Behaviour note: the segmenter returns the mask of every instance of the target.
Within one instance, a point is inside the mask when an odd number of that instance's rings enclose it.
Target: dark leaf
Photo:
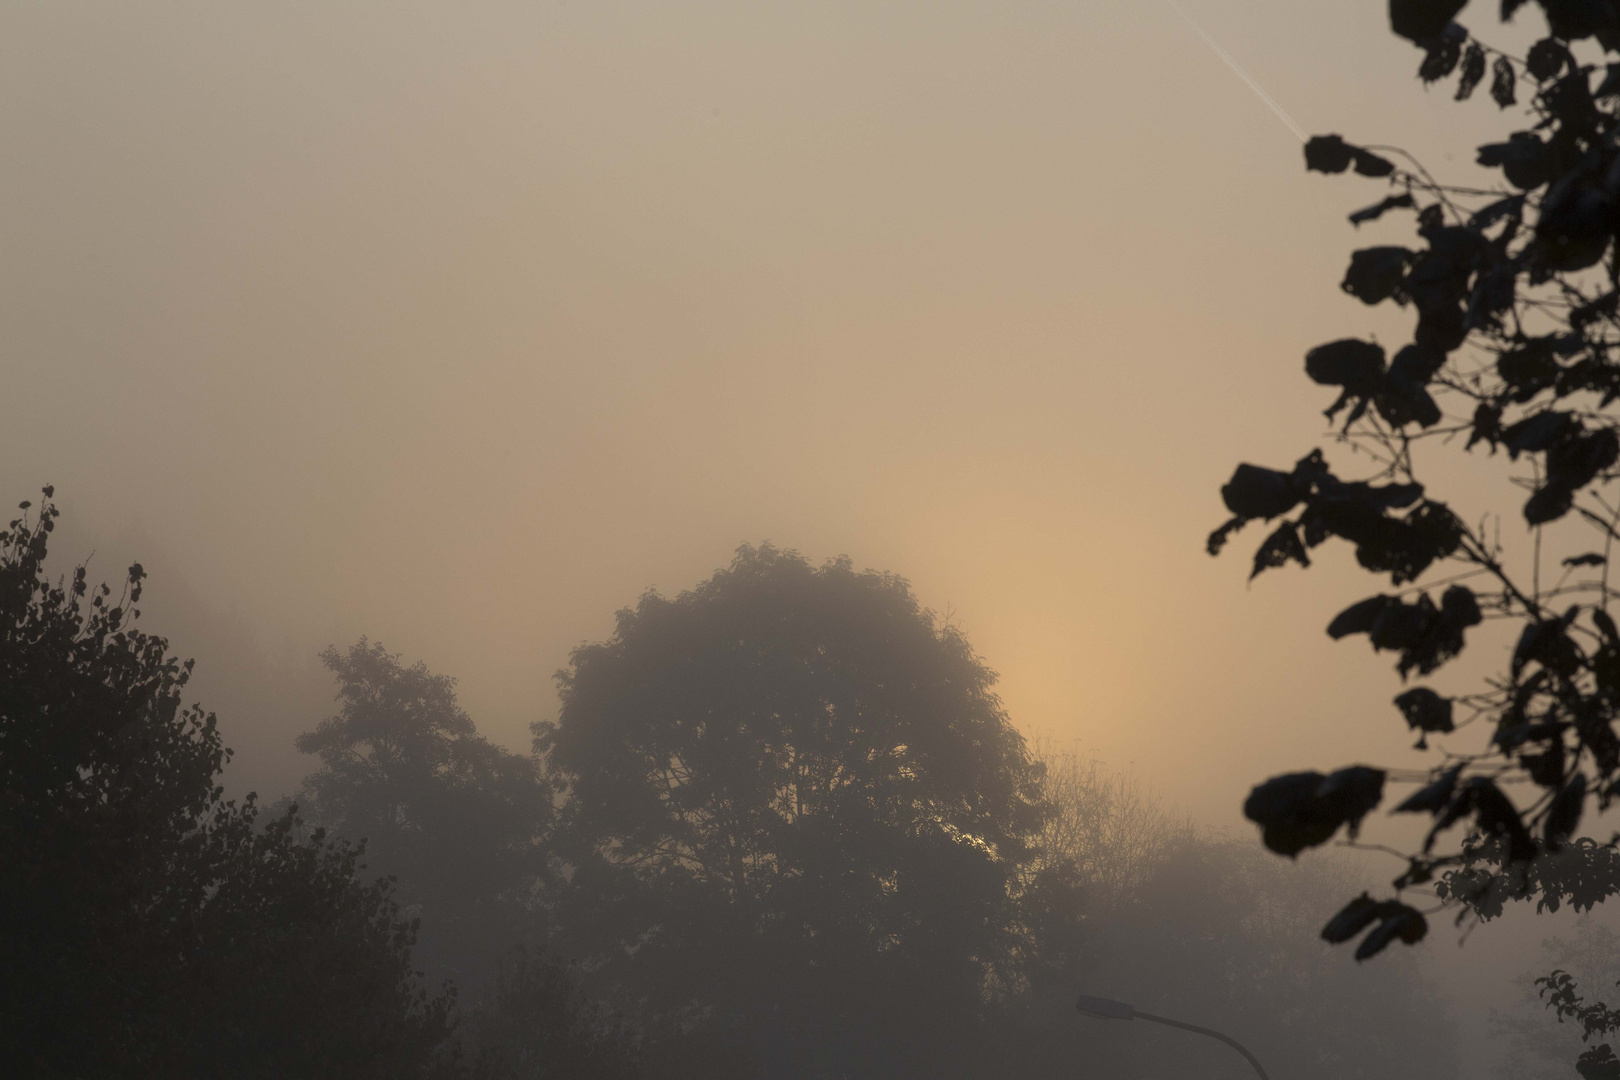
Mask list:
[[[1425,917],[1419,912],[1412,908],[1403,906],[1404,910],[1399,915],[1400,925],[1397,930],[1397,937],[1405,944],[1416,944],[1426,936],[1427,924]]]
[[[1437,813],[1451,803],[1457,787],[1462,768],[1460,764],[1446,770],[1433,782],[1416,792],[1394,808],[1393,812],[1400,813],[1422,812],[1427,813]]]
[[[1537,268],[1549,274],[1571,272],[1592,267],[1602,260],[1608,245],[1608,235],[1557,233],[1548,230],[1545,235],[1540,236],[1531,254]]]
[[[1498,356],[1497,372],[1513,392],[1513,400],[1520,402],[1528,401],[1541,391],[1554,385],[1560,372],[1558,360],[1547,338],[1536,338]]]
[[[1379,903],[1371,899],[1365,891],[1361,896],[1351,901],[1324,926],[1320,936],[1329,943],[1339,944],[1349,940],[1364,930],[1378,919]]]
[[[1613,29],[1615,14],[1610,4],[1604,0],[1539,0],[1553,35],[1565,41],[1576,41]]]
[[[1405,692],[1394,699],[1394,703],[1402,712],[1410,728],[1427,733],[1439,732],[1444,733],[1454,731],[1453,714],[1453,701],[1426,687],[1420,687]]]
[[[1330,472],[1320,449],[1316,449],[1294,463],[1293,475],[1299,484],[1309,485],[1330,477]]]
[[[1292,857],[1308,847],[1319,845],[1332,837],[1340,823],[1323,814],[1314,794],[1326,777],[1317,772],[1302,772],[1275,777],[1254,788],[1244,805],[1244,815],[1261,826],[1263,843],[1272,851]]]
[[[1387,543],[1391,534],[1400,526],[1385,513],[1386,508],[1373,498],[1366,485],[1339,485],[1319,493],[1308,508],[1307,515],[1317,518],[1323,531],[1350,541],[1360,548]]]
[[[1358,250],[1352,253],[1350,265],[1341,284],[1342,289],[1369,305],[1376,304],[1396,294],[1415,253],[1406,248],[1398,246],[1381,246]],[[1371,346],[1378,349],[1380,370],[1383,358],[1381,347]],[[1407,205],[1412,202],[1407,195]]]
[[[1479,625],[1483,620],[1483,616],[1474,593],[1469,587],[1461,585],[1449,586],[1442,597],[1441,611],[1444,618],[1459,627],[1464,628]]]
[[[1392,583],[1398,585],[1415,580],[1437,560],[1449,557],[1460,547],[1465,530],[1463,525],[1444,504],[1426,501],[1403,519],[1393,520],[1376,535],[1357,542],[1357,560],[1367,569],[1391,574]]]
[[[1388,605],[1401,603],[1395,598],[1383,595],[1378,595],[1361,601],[1344,610],[1332,620],[1327,628],[1328,635],[1336,640],[1355,633],[1369,633],[1378,617]]]
[[[1527,624],[1519,637],[1511,662],[1511,673],[1516,681],[1526,664],[1538,663],[1551,672],[1568,677],[1579,667],[1581,656],[1579,649],[1568,636],[1566,624],[1560,619],[1547,619]]]
[[[1392,426],[1398,428],[1415,422],[1422,428],[1432,427],[1443,418],[1439,405],[1424,386],[1396,382],[1391,380],[1386,390],[1375,398],[1375,403],[1381,416]]]
[[[1304,147],[1307,169],[1330,174],[1341,173],[1350,167],[1356,149],[1344,142],[1339,135],[1312,136]]]
[[[1385,350],[1379,345],[1355,339],[1342,339],[1313,348],[1306,354],[1305,365],[1307,375],[1319,384],[1344,387],[1349,392],[1364,396],[1372,396],[1380,388],[1385,370]]]
[[[1539,81],[1544,82],[1556,77],[1568,66],[1573,66],[1574,59],[1566,44],[1553,37],[1547,37],[1533,44],[1526,55],[1526,70]]]
[[[1365,814],[1376,806],[1381,796],[1384,775],[1382,771],[1360,766],[1340,770],[1329,776],[1314,772],[1294,773],[1276,777],[1256,787],[1245,802],[1244,815],[1262,826],[1262,840],[1270,850],[1292,857],[1308,847],[1320,844],[1331,838],[1341,825],[1349,825],[1353,831]]]
[[[1477,42],[1470,42],[1462,60],[1461,69],[1455,100],[1462,101],[1469,99],[1484,77],[1487,65],[1485,52]]]
[[[1591,482],[1603,471],[1613,466],[1620,457],[1620,437],[1613,428],[1602,428],[1558,443],[1547,450],[1546,465],[1548,483],[1578,489]]]
[[[1516,87],[1517,77],[1511,61],[1504,57],[1499,56],[1492,64],[1492,80],[1490,92],[1493,100],[1500,108],[1505,109],[1516,103]]]
[[[1549,484],[1539,489],[1528,498],[1522,511],[1527,523],[1533,526],[1547,523],[1561,518],[1572,508],[1574,492],[1567,487]]]
[[[1593,128],[1600,119],[1592,96],[1587,69],[1575,69],[1548,88],[1542,96],[1542,105],[1562,123],[1566,131],[1587,131]]]
[[[1235,516],[1211,533],[1206,540],[1206,551],[1212,556],[1218,555],[1233,534],[1253,519],[1241,516]]]
[[[1607,559],[1602,553],[1591,552],[1563,559],[1561,564],[1571,568],[1604,565]],[[1606,617],[1606,613],[1598,612]]]
[[[1386,212],[1392,209],[1413,207],[1415,203],[1410,193],[1387,197],[1376,204],[1364,208],[1349,215],[1350,222],[1355,225],[1378,219]]]
[[[1393,162],[1367,150],[1356,148],[1353,152],[1353,161],[1355,173],[1370,177],[1379,178],[1391,175],[1396,170]]]
[[[1572,415],[1566,412],[1548,410],[1536,414],[1510,426],[1502,431],[1502,441],[1514,459],[1521,453],[1544,451],[1573,433],[1578,424]]]
[[[1291,561],[1308,568],[1310,561],[1305,548],[1300,539],[1296,523],[1284,521],[1261,545],[1255,555],[1250,581],[1265,570],[1280,567]]]
[[[1541,215],[1537,223],[1536,232],[1543,245],[1542,258],[1549,266],[1559,270],[1581,269],[1600,258],[1611,232],[1609,201],[1603,188],[1579,172],[1571,172],[1560,178],[1549,190],[1543,202]]]
[[[1464,647],[1464,631],[1482,620],[1471,590],[1455,585],[1447,591],[1439,608],[1425,594],[1409,605],[1388,597],[1373,617],[1367,631],[1374,650],[1396,650],[1402,654],[1397,666],[1403,677],[1415,668],[1420,674],[1428,674],[1459,653]],[[1346,633],[1356,632],[1365,621],[1367,608],[1358,605],[1344,612],[1329,628],[1344,628]]]
[[[1364,766],[1351,766],[1336,771],[1328,776],[1317,789],[1315,797],[1323,806],[1325,813],[1347,825],[1350,836],[1354,838],[1365,815],[1381,802],[1386,773],[1382,770]]]
[[[1426,385],[1438,372],[1445,362],[1446,355],[1438,350],[1414,344],[1405,346],[1398,351],[1391,362],[1387,375],[1390,382],[1419,387]]]
[[[1455,70],[1462,55],[1462,45],[1467,39],[1467,31],[1453,22],[1426,44],[1426,55],[1419,68],[1418,77],[1427,85],[1451,74]]]
[[[1352,835],[1366,813],[1380,802],[1385,775],[1381,770],[1355,765],[1327,776],[1311,771],[1277,776],[1253,789],[1244,806],[1244,814],[1262,827],[1262,840],[1270,850],[1292,857],[1308,847],[1319,845],[1331,838],[1340,826],[1349,825]]]
[[[1507,142],[1481,145],[1477,151],[1477,163],[1486,167],[1500,167],[1509,182],[1524,190],[1530,190],[1548,182],[1552,177],[1555,164],[1546,144],[1532,132],[1517,132],[1512,134]]]
[[[1356,960],[1361,961],[1371,958],[1397,939],[1407,944],[1415,944],[1426,936],[1427,924],[1425,917],[1415,909],[1401,904],[1394,904],[1394,908],[1382,920],[1363,940],[1355,952]]]
[[[1426,595],[1419,598],[1418,602],[1410,605],[1399,603],[1386,606],[1375,621],[1369,633],[1374,649],[1405,651],[1414,647],[1428,631],[1436,616],[1434,605]]]
[[[1466,4],[1466,0],[1389,0],[1389,15],[1393,32],[1420,45],[1427,44],[1430,40],[1439,36]]]
[[[1418,307],[1420,316],[1415,335],[1415,342],[1447,353],[1461,344],[1467,334],[1467,302],[1470,296],[1470,278],[1482,263],[1495,263],[1498,258],[1488,239],[1477,229],[1462,226],[1435,227],[1423,231],[1431,246],[1416,259],[1401,286],[1402,290]]]
[[[1613,429],[1603,429],[1579,435],[1572,434],[1578,427],[1566,426],[1563,439],[1547,449],[1545,484],[1530,497],[1524,508],[1524,514],[1529,524],[1538,525],[1558,519],[1571,509],[1575,493],[1620,459],[1620,438]]]
[[[1239,465],[1230,481],[1221,488],[1221,495],[1228,509],[1236,516],[1246,519],[1276,517],[1293,508],[1301,499],[1292,477],[1288,474],[1245,463]]]

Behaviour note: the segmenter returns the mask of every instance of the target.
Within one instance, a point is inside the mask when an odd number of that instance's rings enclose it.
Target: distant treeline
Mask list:
[[[47,494],[0,536],[0,1073],[28,1077],[900,1078],[1246,1076],[1247,1065],[1219,1044],[1140,1024],[1107,1024],[1075,1014],[1076,993],[1102,994],[1232,1033],[1284,1078],[1454,1077],[1455,1041],[1446,1011],[1405,956],[1354,969],[1332,958],[1310,919],[1346,886],[1337,863],[1280,864],[1249,844],[1205,839],[1131,781],[1072,751],[1026,744],[994,693],[995,678],[958,630],[921,608],[903,579],[765,547],[740,549],[729,568],[674,600],[646,593],[604,642],[579,646],[558,678],[560,708],[524,756],[489,743],[457,703],[454,682],[366,640],[322,656],[337,681],[339,709],[297,740],[316,765],[297,794],[266,810],[225,800],[218,778],[227,758],[211,715],[182,701],[190,667],[135,625],[145,573],[136,565],[119,592],[88,583],[83,568],[53,582],[43,566],[56,515]]]

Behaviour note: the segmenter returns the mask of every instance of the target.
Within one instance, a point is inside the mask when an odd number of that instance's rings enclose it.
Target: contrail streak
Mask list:
[[[1169,5],[1188,25],[1223,61],[1277,116],[1302,143],[1308,139],[1305,132],[1269,94],[1215,41],[1199,26],[1175,0],[1165,0]]]

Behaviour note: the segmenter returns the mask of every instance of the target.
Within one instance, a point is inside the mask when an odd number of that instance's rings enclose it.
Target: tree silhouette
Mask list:
[[[1072,755],[1034,761],[992,694],[994,679],[959,634],[922,611],[901,579],[745,548],[728,570],[674,601],[645,596],[611,640],[575,651],[557,724],[537,726],[551,776],[479,739],[447,680],[365,641],[326,657],[341,682],[341,709],[305,740],[323,763],[308,785],[315,805],[357,836],[375,834],[402,877],[398,894],[369,850],[282,815],[224,801],[217,779],[226,755],[209,714],[180,707],[188,669],[131,624],[144,573],[133,567],[124,595],[45,577],[46,542],[57,516],[49,505],[0,534],[0,833],[10,873],[0,881],[0,1058],[6,1076],[519,1077],[1069,1076],[1079,1059],[1118,1075],[1201,1070],[1204,1056],[1182,1045],[1143,1047],[1075,1024],[1072,997],[1086,979],[1241,1029],[1266,1001],[1270,1055],[1324,1077],[1356,1077],[1398,1061],[1448,1076],[1432,999],[1408,970],[1386,966],[1376,1000],[1358,1008],[1276,914],[1291,906],[1226,848],[1196,839],[1132,784]],[[452,993],[429,995],[415,969],[416,920],[439,927],[437,964],[468,970],[485,991],[463,1007]],[[491,936],[546,933],[551,913],[567,964],[530,948],[488,954]],[[533,885],[540,854],[564,863],[542,891],[513,903],[513,880]]]
[[[992,690],[994,679],[958,632],[921,609],[903,579],[853,570],[847,558],[814,568],[798,555],[768,547],[740,549],[729,568],[672,601],[650,593],[620,615],[610,640],[577,648],[560,679],[559,720],[536,726],[536,741],[566,802],[559,828],[559,851],[572,871],[557,917],[565,941],[653,1015],[693,1031],[729,1029],[737,1042],[776,1056],[772,1074],[837,1073],[856,1058],[900,1072],[959,1072],[988,986],[1010,954],[1014,877],[1041,822],[1039,772]]]
[[[422,921],[418,958],[434,975],[453,977],[460,986],[479,992],[514,944],[545,936],[535,901],[546,869],[543,843],[552,815],[551,793],[535,759],[506,751],[481,736],[456,700],[454,679],[430,672],[422,662],[407,666],[379,644],[362,639],[344,652],[328,647],[321,658],[338,679],[340,711],[297,739],[299,750],[319,757],[322,766],[306,779],[303,792],[314,817],[344,837],[365,842],[368,870],[396,879],[398,901]]]
[[[1613,845],[1575,839],[1587,810],[1606,808],[1620,789],[1620,742],[1613,725],[1620,698],[1620,633],[1611,614],[1610,558],[1620,519],[1614,484],[1620,441],[1612,405],[1620,395],[1620,264],[1611,240],[1620,217],[1620,65],[1591,59],[1620,56],[1620,7],[1607,0],[1539,0],[1550,31],[1521,58],[1493,49],[1455,21],[1467,0],[1390,0],[1391,28],[1424,51],[1418,74],[1427,84],[1457,75],[1456,98],[1467,99],[1488,76],[1495,104],[1525,118],[1522,129],[1478,148],[1478,163],[1502,177],[1483,189],[1442,184],[1405,151],[1355,145],[1336,135],[1316,136],[1304,147],[1307,169],[1380,178],[1392,193],[1349,217],[1357,225],[1396,211],[1415,215],[1416,246],[1377,245],[1352,253],[1343,289],[1369,305],[1392,302],[1416,312],[1412,339],[1389,357],[1378,343],[1348,338],[1317,346],[1304,357],[1308,377],[1339,392],[1327,411],[1337,443],[1376,465],[1358,479],[1343,479],[1319,449],[1284,470],[1241,465],[1221,492],[1232,518],[1208,539],[1212,554],[1249,521],[1280,519],[1255,553],[1253,575],[1292,562],[1308,567],[1312,549],[1334,537],[1350,545],[1363,569],[1389,578],[1389,589],[1349,606],[1327,625],[1332,638],[1366,635],[1375,650],[1392,651],[1402,678],[1428,676],[1464,650],[1469,630],[1489,619],[1515,627],[1509,665],[1473,693],[1452,697],[1420,684],[1395,697],[1396,714],[1424,740],[1466,726],[1479,737],[1465,748],[1448,738],[1444,759],[1394,811],[1429,815],[1433,828],[1384,899],[1363,894],[1322,930],[1331,942],[1359,938],[1358,960],[1425,935],[1428,921],[1407,896],[1428,887],[1463,916],[1492,917],[1508,899],[1584,908],[1620,889],[1620,864]],[[1290,856],[1356,827],[1383,800],[1388,771],[1357,765],[1327,774],[1301,771],[1257,786],[1244,807],[1271,849]],[[1466,523],[1420,482],[1414,451],[1420,444],[1494,456],[1525,494],[1508,513],[1528,527],[1523,543],[1499,543],[1497,522]],[[1469,826],[1459,847],[1438,848],[1441,837],[1459,823]],[[1499,13],[1508,20],[1531,5],[1504,0]]]
[[[122,594],[88,585],[82,564],[69,581],[48,579],[44,565],[58,512],[47,503],[0,531],[0,841],[6,869],[0,885],[0,1064],[7,1075],[49,1077],[113,1076],[396,1077],[440,1075],[456,1065],[443,1051],[451,1029],[451,1001],[424,993],[411,967],[412,926],[398,915],[385,887],[358,880],[355,849],[303,832],[291,812],[261,827],[254,805],[224,801],[216,776],[226,759],[212,715],[180,703],[191,668],[167,654],[167,641],[134,628],[145,575],[139,563],[130,568]]]
[[[219,853],[218,867],[186,941],[184,962],[175,967],[182,991],[177,1001],[153,1003],[172,1011],[165,1037],[170,1060],[159,1074],[181,1076],[376,1078],[419,1076],[449,1080],[469,1075],[453,1036],[456,1016],[453,992],[428,993],[411,957],[417,923],[403,917],[387,883],[363,873],[361,848],[325,839],[321,829],[306,833],[295,813],[258,823],[252,813],[226,813],[211,823],[210,843]]]

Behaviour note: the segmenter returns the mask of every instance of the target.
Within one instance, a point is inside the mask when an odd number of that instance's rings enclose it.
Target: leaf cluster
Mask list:
[[[1333,639],[1365,634],[1375,650],[1393,651],[1401,678],[1432,675],[1465,649],[1467,631],[1488,619],[1519,624],[1509,664],[1482,692],[1454,698],[1429,685],[1407,688],[1393,703],[1421,747],[1466,728],[1487,733],[1487,743],[1469,753],[1452,750],[1394,810],[1432,818],[1426,841],[1394,883],[1397,899],[1357,898],[1323,932],[1333,941],[1377,923],[1357,958],[1418,933],[1415,909],[1395,909],[1401,890],[1433,887],[1441,901],[1485,918],[1506,898],[1583,905],[1620,887],[1611,849],[1573,840],[1589,810],[1605,810],[1620,792],[1620,636],[1610,615],[1609,557],[1620,519],[1611,484],[1619,478],[1620,308],[1620,62],[1588,63],[1593,52],[1620,58],[1620,6],[1604,0],[1539,0],[1550,33],[1520,58],[1490,47],[1457,21],[1467,0],[1389,0],[1391,29],[1423,52],[1417,75],[1427,85],[1456,76],[1456,99],[1467,100],[1487,79],[1494,104],[1524,118],[1522,126],[1478,148],[1477,163],[1500,178],[1485,188],[1443,184],[1403,150],[1317,135],[1304,147],[1307,170],[1377,179],[1393,190],[1348,217],[1356,226],[1395,214],[1411,214],[1414,241],[1353,251],[1341,287],[1365,305],[1393,304],[1412,313],[1411,338],[1389,354],[1379,342],[1354,338],[1330,341],[1305,352],[1305,375],[1337,393],[1325,410],[1335,442],[1373,465],[1370,474],[1344,479],[1316,449],[1286,470],[1241,464],[1220,492],[1232,517],[1208,538],[1213,554],[1250,521],[1277,522],[1255,551],[1251,577],[1287,564],[1310,565],[1311,550],[1335,537],[1351,545],[1359,564],[1394,587],[1347,607],[1327,627]],[[1353,799],[1334,778],[1371,773],[1288,773],[1256,787],[1245,808],[1271,849],[1289,855],[1355,829],[1381,798],[1381,781],[1362,780]],[[1414,449],[1425,444],[1500,458],[1525,494],[1515,513],[1532,541],[1530,580],[1510,571],[1498,528],[1464,523],[1419,480]],[[1542,532],[1555,526],[1588,532],[1602,548],[1565,559],[1555,582],[1542,580]],[[1468,826],[1462,849],[1436,853],[1438,838],[1456,825]],[[1506,0],[1499,13],[1506,20],[1527,4]],[[1507,793],[1520,783],[1531,793],[1517,800]]]

